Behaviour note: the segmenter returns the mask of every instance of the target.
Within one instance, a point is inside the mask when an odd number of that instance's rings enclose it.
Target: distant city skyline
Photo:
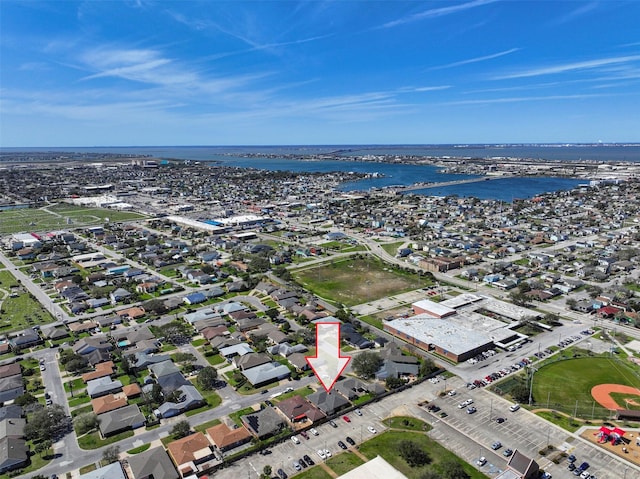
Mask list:
[[[160,145],[293,145],[561,143],[631,143],[640,141],[640,33],[636,23],[640,15],[640,1],[513,1],[489,0],[433,1],[201,1],[33,1],[3,0],[0,4],[0,147],[66,147]]]

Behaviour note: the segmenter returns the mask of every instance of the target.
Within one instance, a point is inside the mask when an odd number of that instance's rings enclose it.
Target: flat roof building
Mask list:
[[[380,456],[377,457],[336,478],[339,479],[408,479],[405,475],[391,465]]]

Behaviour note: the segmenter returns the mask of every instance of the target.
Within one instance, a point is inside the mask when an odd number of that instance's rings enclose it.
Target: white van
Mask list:
[[[512,412],[514,412],[520,409],[520,405],[518,404],[514,404],[508,408]]]

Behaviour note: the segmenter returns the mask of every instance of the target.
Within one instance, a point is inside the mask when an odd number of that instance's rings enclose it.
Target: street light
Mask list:
[[[529,366],[529,368],[531,372],[530,381],[530,385],[528,403],[530,407],[532,404],[532,394],[533,378],[534,374],[539,370],[533,367],[534,366]]]

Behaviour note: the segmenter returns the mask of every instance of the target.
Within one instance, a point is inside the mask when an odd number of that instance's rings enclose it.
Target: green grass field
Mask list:
[[[452,460],[460,463],[468,475],[473,479],[487,478],[472,466],[463,461],[454,454],[422,433],[405,431],[388,431],[365,442],[359,448],[361,453],[369,459],[372,459],[379,455],[410,479],[419,479],[423,473],[429,470],[441,475],[441,465],[444,461]],[[409,440],[418,444],[431,457],[432,463],[421,467],[410,467],[402,457],[398,454],[397,445],[401,440]]]
[[[329,467],[340,476],[361,465],[365,463],[361,458],[350,452],[345,452],[334,456],[326,461],[327,466]]]
[[[591,389],[595,386],[601,384],[619,384],[637,387],[640,382],[638,370],[623,362],[614,358],[602,357],[586,357],[553,362],[542,367],[534,374],[533,383],[533,397],[536,407],[549,407],[579,417],[592,418],[610,417],[610,412],[596,404],[591,394]]]
[[[336,262],[294,273],[295,279],[305,287],[321,297],[349,306],[353,306],[359,304],[423,287],[430,285],[430,281],[422,276],[419,280],[417,275],[396,270],[377,259],[367,256],[360,259],[349,259]]]
[[[91,208],[62,203],[42,209],[21,209],[0,211],[0,234],[11,234],[21,232],[43,232],[58,229],[66,229],[101,224],[108,218],[110,222],[124,221],[145,218],[145,216],[137,213],[97,208]]]

